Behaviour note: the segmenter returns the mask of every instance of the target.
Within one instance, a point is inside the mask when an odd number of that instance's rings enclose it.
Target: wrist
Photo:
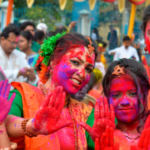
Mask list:
[[[27,122],[26,127],[26,131],[36,136],[36,135],[40,134],[38,130],[34,127],[34,119],[31,119]]]

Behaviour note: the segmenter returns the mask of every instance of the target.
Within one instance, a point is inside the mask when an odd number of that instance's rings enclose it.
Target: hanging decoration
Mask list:
[[[34,0],[26,0],[28,8],[31,8],[34,2]]]
[[[146,0],[146,6],[150,5],[150,0]]]
[[[67,0],[59,0],[60,9],[63,10],[64,10],[67,3]]]
[[[124,11],[125,7],[125,0],[118,0],[118,8],[120,13],[122,13]]]
[[[66,6],[67,3],[67,0],[59,0],[59,5],[60,5],[60,8],[61,10],[64,10]],[[89,7],[90,7],[90,10],[93,10],[95,6],[97,0],[89,0]],[[77,2],[82,2],[86,0],[73,0]],[[112,0],[109,0],[112,1]],[[113,1],[114,1],[114,0]]]
[[[132,4],[139,5],[145,2],[145,0],[129,0]]]
[[[0,0],[0,6],[1,4],[3,1],[4,0]]]
[[[89,0],[90,11],[91,10],[93,10],[95,6],[96,2],[96,0]]]

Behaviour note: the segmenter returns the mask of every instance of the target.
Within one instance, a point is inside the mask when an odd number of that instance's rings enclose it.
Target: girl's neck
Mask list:
[[[48,91],[54,91],[54,89],[58,86],[59,86],[56,82],[51,79],[53,78],[49,78],[45,84],[46,89],[48,89]],[[68,93],[66,93],[66,101],[70,98],[70,94]]]
[[[139,133],[137,129],[140,123],[138,119],[137,120],[127,123],[126,123],[119,121],[118,122],[117,126],[120,131],[121,129],[121,132],[126,133],[129,135],[134,135],[139,134]],[[139,130],[142,131],[142,126]]]
[[[29,56],[35,54],[37,54],[33,51],[32,50],[30,46],[29,48],[24,51],[28,57]]]

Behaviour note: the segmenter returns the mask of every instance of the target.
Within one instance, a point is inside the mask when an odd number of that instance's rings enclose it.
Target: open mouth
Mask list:
[[[70,78],[71,80],[77,84],[81,85],[81,81],[78,80],[74,78]]]

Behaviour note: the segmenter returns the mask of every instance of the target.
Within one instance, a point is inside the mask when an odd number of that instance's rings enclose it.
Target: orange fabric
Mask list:
[[[42,102],[43,99],[44,101],[44,96],[41,91],[37,88],[26,83],[13,82],[12,85],[14,87],[20,92],[22,96],[23,106],[23,110],[24,118],[33,118],[35,115]],[[42,148],[43,149],[51,149],[60,150],[59,140],[57,135],[55,132],[54,134],[46,136],[44,135],[40,135],[36,137],[32,138],[25,136],[25,149],[28,150],[37,150]]]
[[[17,89],[18,89],[22,96],[23,104],[23,110],[24,118],[33,118],[35,115],[41,104],[44,99],[44,96],[40,90],[36,87],[30,85],[26,83],[23,83],[13,82],[12,85],[13,86]],[[28,150],[42,150],[40,149],[47,150],[45,149],[54,150],[60,150],[60,145],[58,136],[56,131],[56,133],[50,135],[44,136],[46,135],[40,135],[36,137],[32,138],[25,136],[25,149]],[[72,112],[76,120],[77,121],[81,121],[86,122],[93,108],[75,100],[71,99],[70,106],[72,108]],[[85,134],[85,130],[83,128],[79,127],[78,130],[78,145],[80,150],[83,150],[88,147],[87,146]]]

